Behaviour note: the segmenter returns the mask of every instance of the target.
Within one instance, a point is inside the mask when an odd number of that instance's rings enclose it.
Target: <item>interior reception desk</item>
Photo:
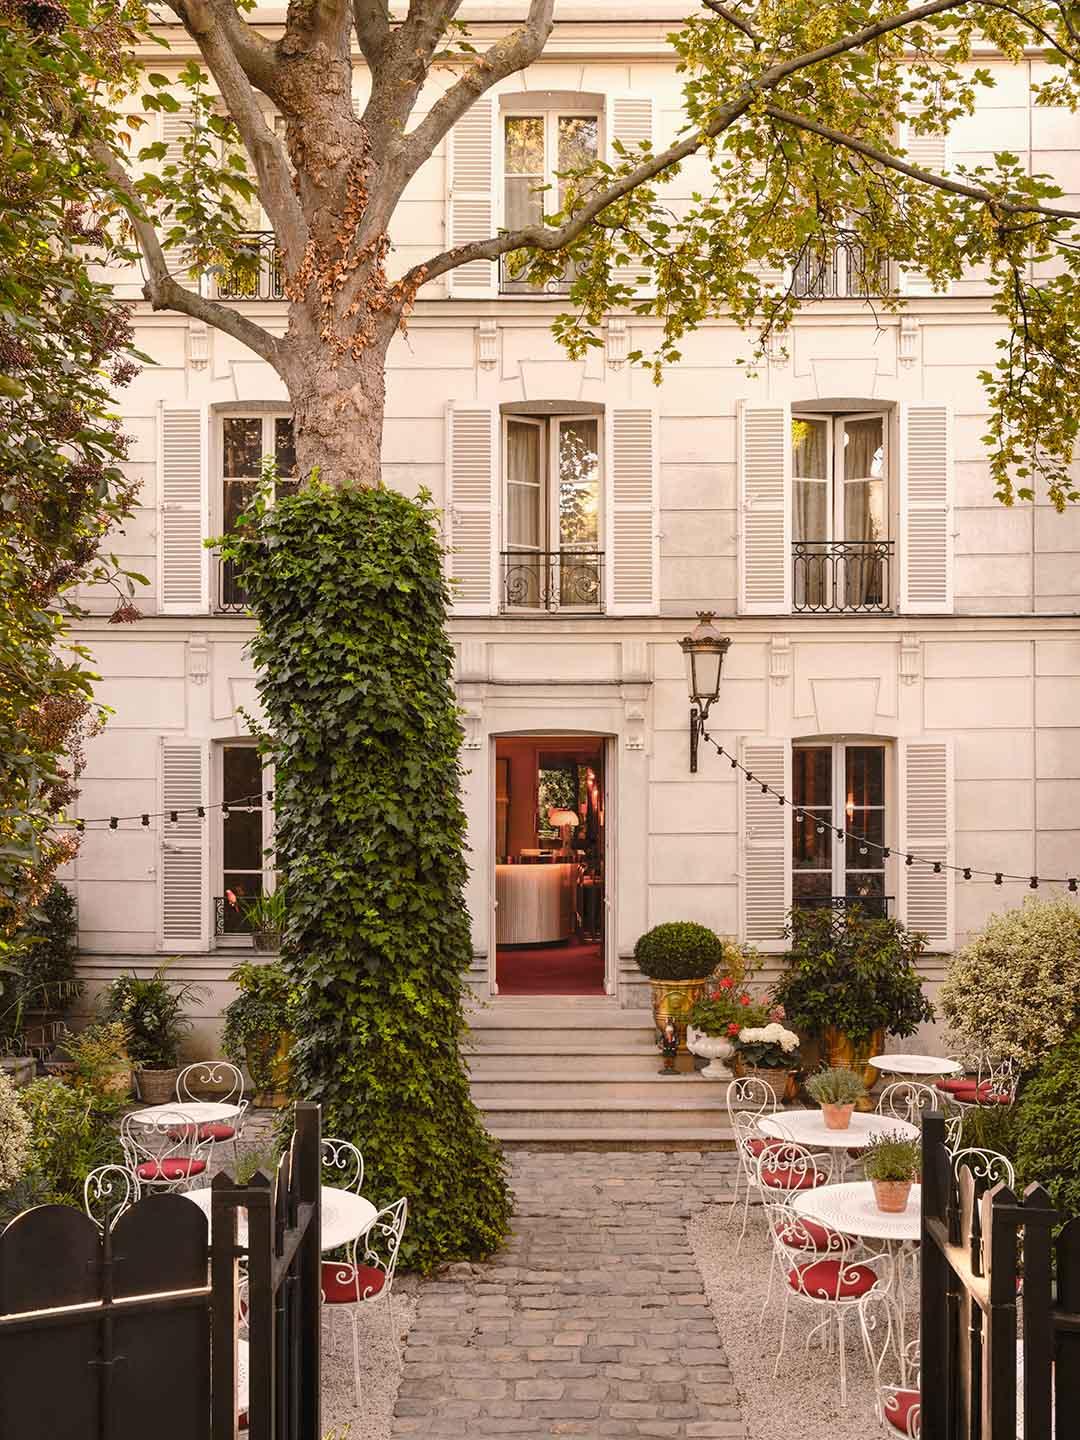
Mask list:
[[[496,869],[496,888],[497,910],[496,938],[499,945],[535,945],[565,940],[575,932],[577,863],[556,863],[552,864],[497,864]]]

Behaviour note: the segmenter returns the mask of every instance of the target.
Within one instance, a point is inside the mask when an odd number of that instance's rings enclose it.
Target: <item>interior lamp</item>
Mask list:
[[[560,831],[561,839],[561,848],[565,850],[569,848],[570,833],[578,827],[579,817],[576,811],[567,808],[551,807],[548,812],[548,823]]]

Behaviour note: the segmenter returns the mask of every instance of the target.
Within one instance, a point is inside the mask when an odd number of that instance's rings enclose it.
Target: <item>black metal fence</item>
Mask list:
[[[501,556],[502,570],[502,604],[504,609],[538,609],[552,611],[564,608],[600,613],[603,608],[603,583],[604,553],[598,550],[566,549],[552,552],[503,551]]]
[[[255,231],[241,234],[236,254],[222,264],[216,274],[215,289],[216,298],[223,300],[285,300],[285,278],[283,261],[273,231]]]
[[[861,244],[850,241],[822,250],[803,253],[795,264],[793,278],[793,292],[798,298],[815,299],[855,297],[883,297],[896,289],[891,264],[883,257],[872,254]]]
[[[26,1210],[0,1234],[0,1437],[21,1440],[236,1440],[243,1410],[251,1440],[310,1440],[321,1435],[319,1384],[320,1117],[317,1105],[297,1105],[296,1128],[273,1181],[258,1175],[244,1188],[221,1174],[212,1183],[210,1243],[205,1212],[181,1195],[148,1195],[100,1232],[93,1220],[71,1207],[51,1205]],[[247,1271],[248,1376],[246,1397],[238,1382],[241,1262]],[[247,1240],[238,1244],[238,1211],[246,1212]]]
[[[1026,1440],[1075,1440],[1080,1433],[1080,1220],[1070,1220],[1053,1239],[1058,1217],[1044,1188],[1033,1184],[1019,1198],[1004,1184],[980,1192],[970,1170],[962,1169],[958,1182],[945,1141],[945,1116],[932,1112],[923,1123],[921,1269],[921,1440],[1014,1440],[1022,1432]]]
[[[853,895],[829,896],[796,896],[793,900],[793,909],[830,909],[837,912],[858,906],[864,915],[874,918],[888,918],[895,897],[880,895]]]
[[[893,540],[866,541],[794,541],[792,547],[793,577],[793,608],[797,611],[826,612],[830,611],[887,612],[891,609],[891,571],[894,549]]]

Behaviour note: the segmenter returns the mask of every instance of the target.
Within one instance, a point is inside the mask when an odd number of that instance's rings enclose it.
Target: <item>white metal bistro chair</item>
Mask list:
[[[110,1228],[122,1214],[141,1198],[140,1181],[132,1171],[118,1164],[106,1164],[95,1168],[86,1175],[83,1188],[84,1208],[87,1215],[97,1226],[99,1230]]]
[[[227,1120],[200,1124],[201,1138],[208,1138],[212,1146],[232,1144],[234,1166],[238,1160],[237,1143],[241,1139],[249,1103],[243,1096],[243,1076],[238,1066],[224,1060],[208,1060],[187,1065],[179,1074],[176,1087],[177,1100],[181,1102],[193,1102],[207,1099],[207,1091],[212,1092],[212,1101],[239,1108],[237,1115]]]
[[[967,1147],[955,1151],[952,1155],[952,1167],[958,1181],[961,1170],[965,1168],[971,1172],[978,1194],[1002,1182],[1011,1189],[1015,1187],[1015,1171],[1012,1162],[1005,1156],[996,1151],[975,1147]]]
[[[361,1406],[360,1355],[358,1321],[361,1307],[383,1302],[388,1317],[390,1337],[396,1342],[392,1296],[392,1289],[399,1250],[407,1219],[407,1199],[403,1197],[379,1212],[366,1234],[349,1244],[347,1260],[323,1260],[321,1270],[322,1299],[328,1313],[332,1333],[334,1312],[348,1315],[352,1333],[354,1393],[356,1407]]]
[[[876,1104],[876,1113],[885,1118],[905,1121],[920,1127],[925,1114],[931,1111],[944,1108],[942,1094],[935,1087],[913,1080],[900,1080],[888,1084],[881,1093]]]
[[[739,1200],[740,1186],[743,1191],[743,1207],[742,1226],[736,1249],[740,1249],[746,1230],[751,1195],[757,1184],[757,1159],[769,1142],[758,1130],[758,1121],[763,1115],[775,1113],[777,1106],[775,1095],[771,1088],[762,1081],[752,1077],[743,1077],[728,1083],[726,1094],[726,1107],[734,1137],[737,1159],[735,1187],[728,1215],[728,1224],[733,1219]]]
[[[360,1150],[349,1141],[331,1138],[323,1138],[321,1144],[321,1164],[323,1184],[360,1195],[364,1176],[364,1162]]]
[[[839,1252],[846,1242],[826,1227],[804,1217],[793,1227],[789,1222],[791,1200],[798,1194],[828,1183],[831,1173],[827,1156],[823,1159],[793,1140],[771,1141],[771,1149],[760,1153],[755,1170],[755,1184],[760,1193],[766,1219],[774,1240],[805,1259]],[[771,1299],[777,1269],[775,1254],[771,1254],[768,1285],[759,1320],[761,1324]]]
[[[918,1440],[921,1435],[921,1392],[919,1386],[919,1345],[917,1339],[903,1343],[896,1320],[897,1311],[879,1287],[873,1287],[859,1302],[859,1319],[866,1353],[874,1377],[875,1395],[874,1401],[875,1415],[880,1425],[890,1434],[904,1436],[908,1440]],[[903,1383],[902,1376],[911,1377],[911,1383]],[[903,1366],[898,1360],[903,1345]]]
[[[191,1188],[200,1177],[207,1179],[211,1139],[200,1134],[200,1127],[193,1125],[183,1113],[163,1111],[151,1125],[138,1121],[138,1112],[128,1112],[121,1121],[120,1136],[127,1164],[138,1180],[142,1188],[157,1192],[174,1193]]]

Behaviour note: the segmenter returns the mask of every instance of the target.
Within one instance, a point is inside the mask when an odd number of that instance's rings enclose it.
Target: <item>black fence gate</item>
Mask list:
[[[294,1132],[272,1182],[259,1174],[243,1188],[222,1174],[212,1182],[209,1235],[206,1214],[182,1195],[147,1196],[103,1230],[71,1206],[44,1206],[25,1211],[0,1234],[0,1435],[6,1440],[174,1440],[235,1440],[243,1420],[251,1440],[316,1440],[320,1435],[320,1112],[316,1105],[299,1104]],[[240,1324],[247,1323],[247,1395],[240,1381]]]
[[[936,1112],[925,1117],[923,1133],[921,1284],[921,1440],[1017,1440],[1076,1440],[1080,1433],[1080,1220],[1072,1219],[1053,1239],[1058,1217],[1044,1188],[1032,1184],[1020,1199],[1004,1184],[980,1191],[970,1171],[962,1168],[957,1180],[946,1144],[944,1116]]]

